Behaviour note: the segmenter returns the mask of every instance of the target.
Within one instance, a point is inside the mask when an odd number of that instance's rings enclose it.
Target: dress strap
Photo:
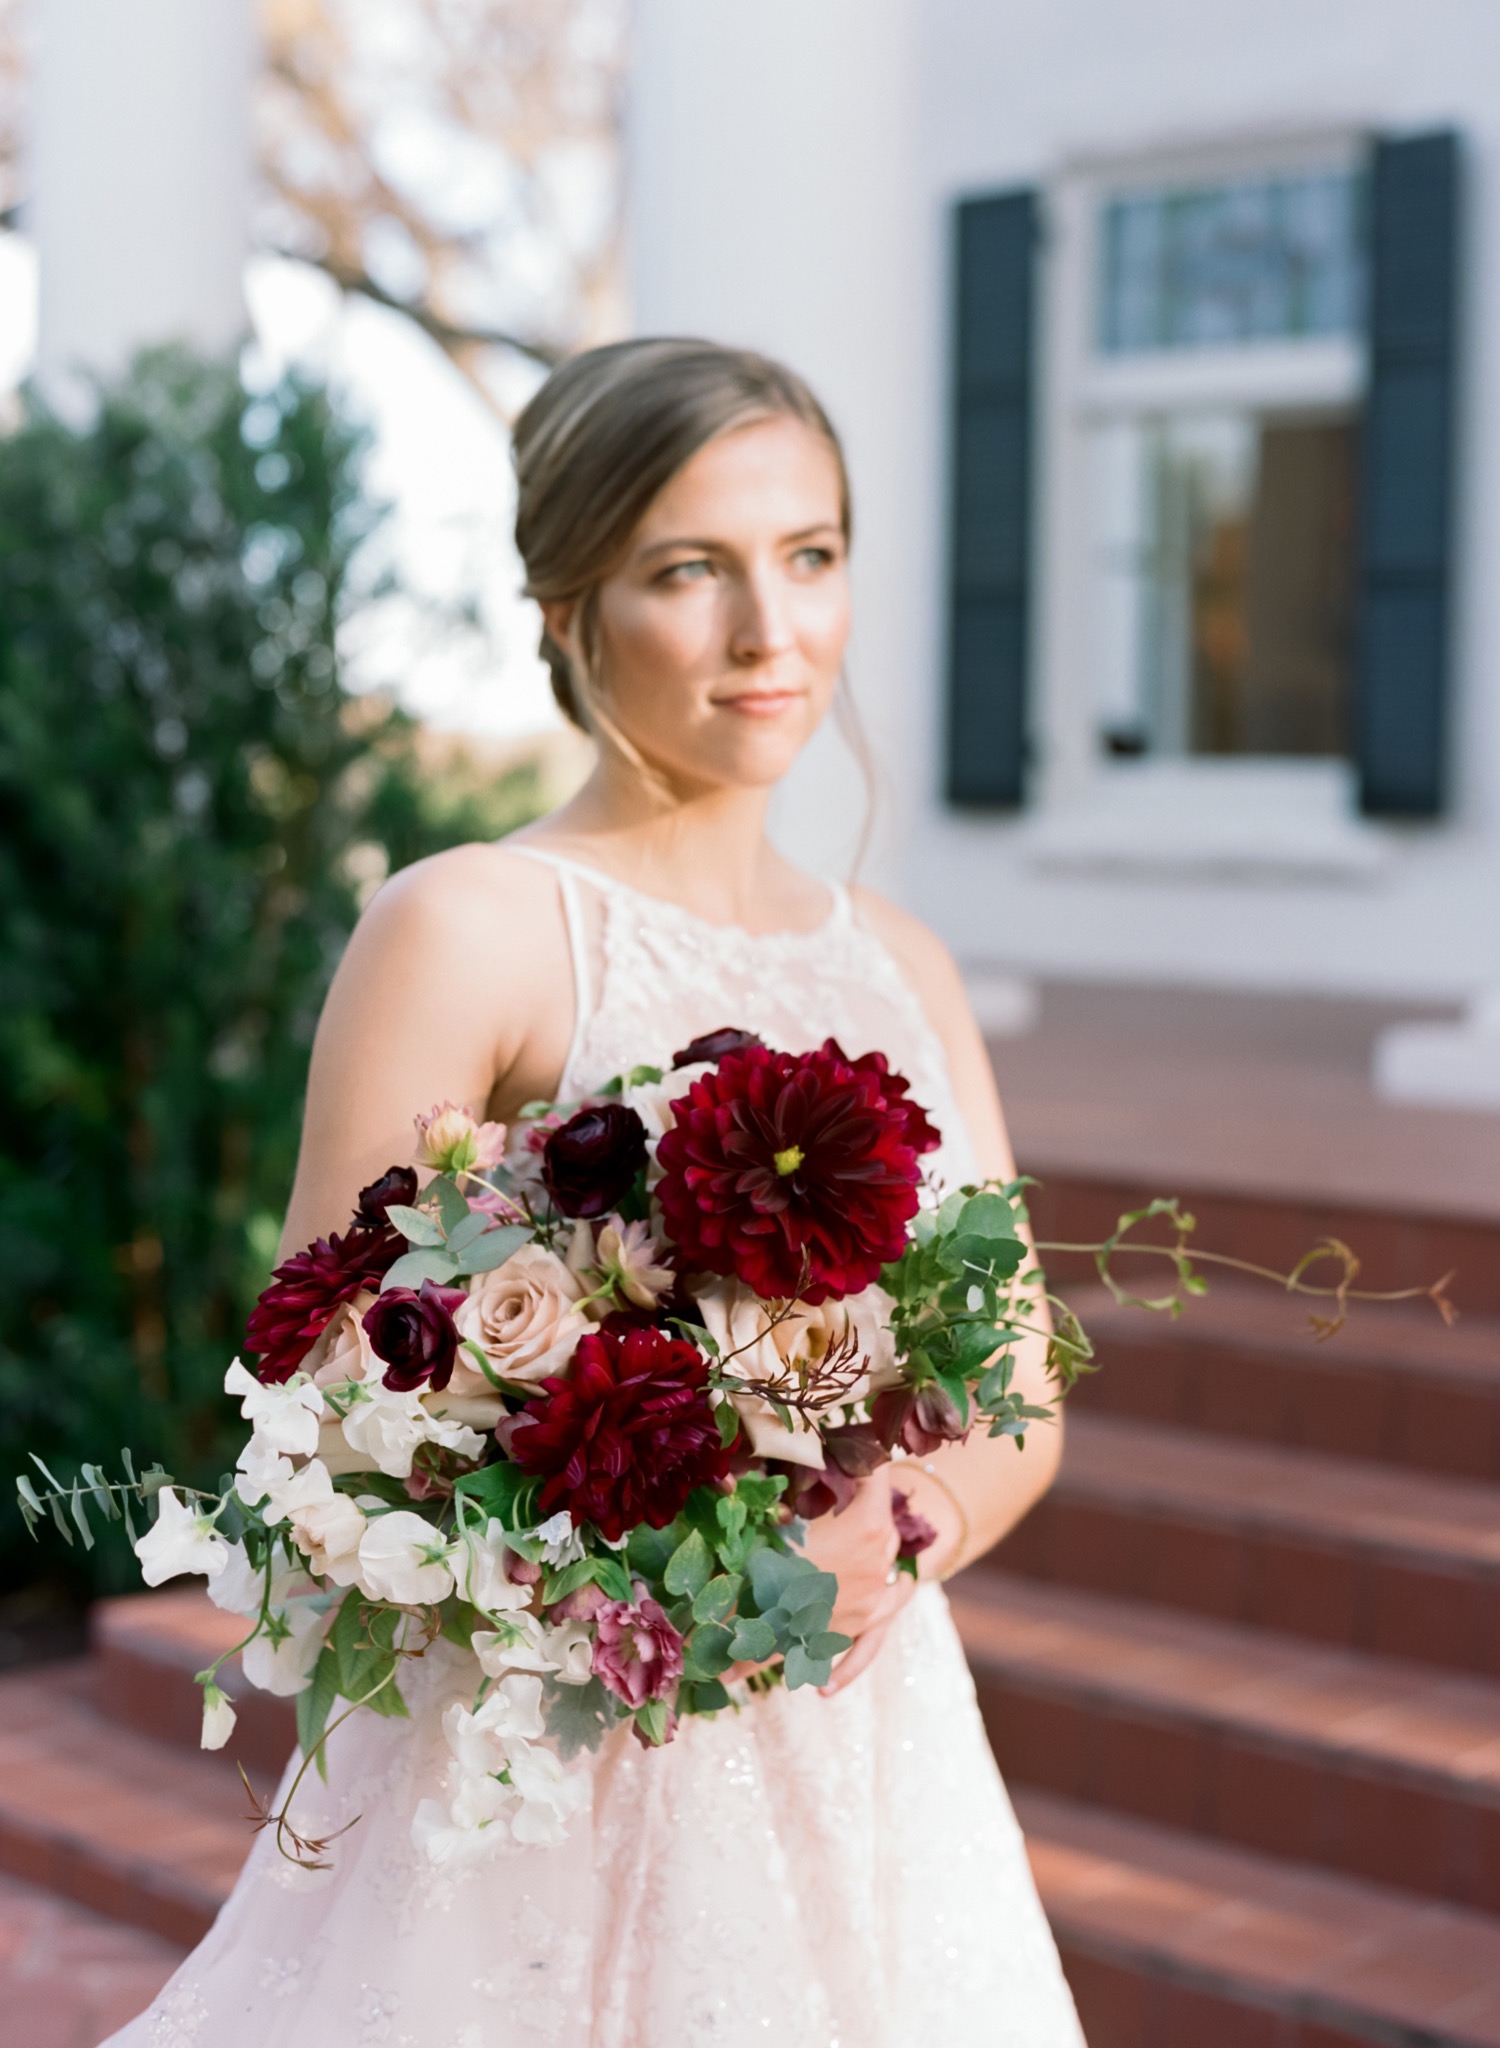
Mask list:
[[[579,892],[577,864],[541,848],[501,842],[505,851],[537,862],[556,872],[568,941],[575,992],[575,1019],[563,1075],[563,1081],[574,1074],[593,1009],[592,981],[588,945]]]

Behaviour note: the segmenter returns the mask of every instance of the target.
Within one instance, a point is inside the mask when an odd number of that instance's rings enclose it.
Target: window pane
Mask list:
[[[1363,269],[1360,224],[1362,180],[1354,171],[1332,171],[1116,197],[1104,205],[1100,336],[1106,352],[1231,346],[1247,342],[1353,332],[1362,319]]]
[[[1113,754],[1335,755],[1347,751],[1355,430],[1348,421],[1256,417],[1247,412],[1183,413],[1114,423],[1095,432],[1093,451],[1095,677],[1101,743]]]

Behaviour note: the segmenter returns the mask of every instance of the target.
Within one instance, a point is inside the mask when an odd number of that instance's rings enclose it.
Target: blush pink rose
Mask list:
[[[496,1378],[529,1385],[566,1372],[576,1342],[592,1326],[578,1304],[585,1290],[582,1281],[556,1255],[535,1244],[527,1244],[492,1272],[475,1277],[466,1300],[456,1310],[455,1321],[460,1335],[483,1351]],[[490,1386],[483,1373],[465,1352],[459,1351],[451,1384],[454,1393],[480,1392]]]

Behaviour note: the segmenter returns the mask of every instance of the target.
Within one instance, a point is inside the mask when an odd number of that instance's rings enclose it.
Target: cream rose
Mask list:
[[[894,1304],[884,1290],[873,1285],[857,1295],[811,1307],[799,1302],[783,1315],[732,1280],[719,1280],[697,1294],[704,1321],[727,1360],[726,1370],[742,1380],[768,1382],[792,1373],[815,1375],[834,1354],[841,1368],[862,1361],[862,1370],[852,1378],[841,1369],[839,1399],[815,1413],[822,1420],[835,1420],[842,1407],[859,1402],[899,1379],[889,1321]],[[748,1391],[731,1396],[756,1455],[821,1469],[825,1463],[816,1424],[794,1410],[789,1431],[765,1399]]]
[[[319,1387],[378,1376],[378,1363],[361,1319],[377,1298],[372,1291],[364,1290],[340,1306],[305,1358],[302,1367]]]
[[[475,1277],[466,1301],[456,1310],[455,1321],[461,1336],[483,1350],[496,1376],[511,1382],[534,1383],[564,1371],[578,1340],[590,1326],[578,1304],[584,1292],[583,1284],[561,1259],[537,1244],[524,1245],[494,1271]],[[482,1371],[460,1349],[448,1390],[459,1396],[491,1391]]]

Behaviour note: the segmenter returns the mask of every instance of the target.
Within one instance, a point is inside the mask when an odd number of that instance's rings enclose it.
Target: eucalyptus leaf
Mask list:
[[[436,1200],[443,1229],[450,1235],[471,1213],[468,1201],[455,1181],[447,1176],[436,1176],[423,1191],[424,1200]]]
[[[437,1283],[451,1282],[458,1272],[457,1262],[443,1249],[421,1248],[404,1254],[396,1260],[381,1283],[382,1293],[398,1286],[418,1290],[424,1280],[430,1279]]]
[[[708,1546],[700,1532],[694,1529],[673,1554],[665,1569],[664,1582],[669,1593],[694,1599],[710,1579],[713,1569],[713,1560]]]
[[[489,1228],[491,1219],[483,1212],[470,1209],[466,1214],[448,1233],[447,1249],[456,1256],[467,1250]]]
[[[735,1631],[720,1623],[708,1622],[695,1628],[687,1640],[684,1657],[684,1675],[693,1681],[714,1679],[720,1676],[734,1660],[732,1647]]]
[[[731,1653],[734,1661],[761,1662],[775,1654],[777,1643],[775,1629],[763,1618],[742,1616],[738,1619],[731,1643]]]
[[[388,1220],[412,1245],[422,1247],[440,1246],[445,1242],[446,1232],[440,1221],[424,1210],[401,1204],[391,1204],[386,1211]]]
[[[458,1261],[461,1272],[474,1274],[491,1271],[503,1264],[524,1244],[531,1240],[532,1232],[526,1224],[512,1224],[489,1229],[468,1244]]]
[[[693,1605],[694,1619],[700,1623],[725,1621],[732,1613],[743,1583],[739,1574],[721,1574],[710,1579],[695,1597]]]

